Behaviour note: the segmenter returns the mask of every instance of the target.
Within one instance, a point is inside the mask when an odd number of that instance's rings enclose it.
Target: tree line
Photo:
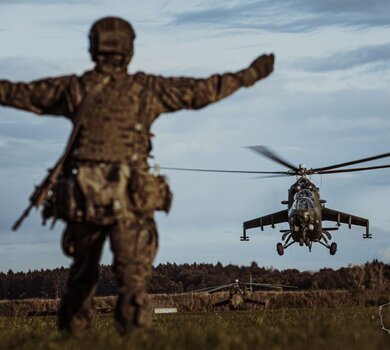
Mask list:
[[[215,264],[199,263],[186,264],[166,263],[153,267],[152,277],[147,287],[147,291],[152,294],[161,293],[180,293],[208,287],[228,284],[238,278],[241,283],[250,282],[281,284],[295,286],[300,290],[363,289],[382,289],[390,287],[390,265],[376,260],[363,265],[343,267],[336,270],[329,268],[324,268],[314,272],[291,269],[279,270],[272,267],[261,267],[254,261],[248,266],[239,266],[231,264],[225,265],[219,262]],[[69,269],[61,267],[51,270],[38,270],[16,273],[11,270],[6,273],[0,273],[0,299],[51,298],[57,298],[63,293]],[[97,290],[97,296],[104,296],[115,295],[117,291],[115,279],[110,266],[102,265],[100,269],[100,277]]]

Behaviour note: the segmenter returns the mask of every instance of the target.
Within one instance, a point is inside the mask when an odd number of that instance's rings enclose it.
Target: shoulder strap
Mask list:
[[[106,76],[97,84],[93,88],[84,98],[79,107],[73,120],[73,128],[68,140],[68,142],[63,154],[59,159],[54,167],[50,169],[48,174],[40,185],[37,186],[30,197],[30,204],[23,212],[17,221],[12,225],[12,230],[16,231],[22,223],[25,218],[29,215],[30,210],[34,207],[38,208],[46,199],[49,193],[55,184],[62,171],[65,162],[71,152],[81,127],[82,121],[83,113],[94,95],[102,90],[105,85],[110,81],[110,76]]]
[[[88,105],[92,98],[94,96],[103,89],[103,87],[107,85],[110,80],[110,76],[105,76],[99,83],[95,85],[91,91],[86,95],[81,103],[73,120],[73,128],[71,133],[68,139],[67,145],[62,156],[58,161],[55,168],[61,163],[60,169],[69,155],[72,149],[75,142],[80,129],[81,128],[83,112]]]

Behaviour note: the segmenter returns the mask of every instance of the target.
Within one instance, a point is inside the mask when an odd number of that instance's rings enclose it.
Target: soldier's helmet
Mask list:
[[[118,17],[105,17],[96,21],[92,26],[89,33],[90,47],[90,52],[93,60],[97,63],[99,54],[100,55],[119,54],[124,56],[126,64],[130,63],[133,53],[133,42],[136,36],[134,31],[130,23],[123,19]]]

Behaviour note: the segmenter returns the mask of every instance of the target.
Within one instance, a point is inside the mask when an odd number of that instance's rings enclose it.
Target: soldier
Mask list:
[[[164,177],[150,173],[147,159],[151,149],[151,126],[160,114],[185,109],[199,109],[230,95],[241,87],[248,87],[273,72],[274,55],[262,55],[247,68],[235,73],[216,74],[206,79],[199,79],[178,77],[170,78],[142,73],[128,74],[127,67],[133,55],[134,30],[127,21],[116,17],[105,17],[94,23],[90,31],[90,53],[95,64],[94,69],[80,76],[72,75],[35,81],[30,83],[14,83],[0,79],[0,104],[41,114],[65,116],[73,122],[73,131],[56,176],[49,179],[49,186],[44,187],[43,218],[60,218],[66,222],[62,245],[65,253],[74,259],[58,314],[58,329],[78,335],[89,326],[92,315],[92,300],[96,287],[99,271],[98,266],[104,241],[109,238],[114,257],[113,270],[118,286],[118,299],[115,316],[119,329],[124,333],[150,326],[151,319],[144,287],[151,273],[151,268],[158,246],[157,230],[153,216],[155,210],[169,211],[171,195]]]

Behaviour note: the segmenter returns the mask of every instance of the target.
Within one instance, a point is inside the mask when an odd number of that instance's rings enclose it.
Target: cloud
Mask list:
[[[0,161],[2,165],[2,171],[9,168],[16,170],[16,169],[36,167],[44,169],[58,158],[63,149],[71,129],[71,123],[63,118],[38,117],[30,113],[1,108],[0,113],[0,151]]]
[[[370,2],[349,0],[343,1],[278,0],[242,0],[238,1],[218,1],[216,5],[210,7],[208,2],[204,2],[199,5],[200,9],[183,11],[175,16],[170,24],[177,25],[208,25],[216,27],[250,29],[260,29],[281,32],[305,32],[328,26],[350,26],[360,28],[364,28],[390,25],[390,3],[384,0],[375,0]]]
[[[390,120],[384,120],[380,118],[376,118],[374,117],[369,119],[367,118],[346,118],[338,120],[336,124],[334,118],[327,116],[319,116],[307,120],[306,126],[318,129],[325,131],[337,132],[344,131],[359,130],[374,131],[390,128]]]
[[[294,66],[302,67],[302,69],[313,72],[325,72],[349,69],[370,64],[375,66],[370,71],[383,71],[384,68],[390,68],[390,42],[379,45],[372,45],[360,47],[356,49],[347,51],[338,52],[325,57],[317,58],[306,58],[298,61],[298,65],[294,62]]]
[[[100,0],[0,0],[0,5],[8,5],[13,4],[11,5],[18,4],[62,4],[81,5],[93,3],[98,3],[102,1]]]
[[[64,70],[64,62],[60,61],[49,60],[44,58],[38,58],[23,56],[14,56],[10,57],[0,57],[0,76],[2,79],[7,78],[14,80],[31,80],[40,79],[45,76],[53,75],[57,76],[61,74]]]

